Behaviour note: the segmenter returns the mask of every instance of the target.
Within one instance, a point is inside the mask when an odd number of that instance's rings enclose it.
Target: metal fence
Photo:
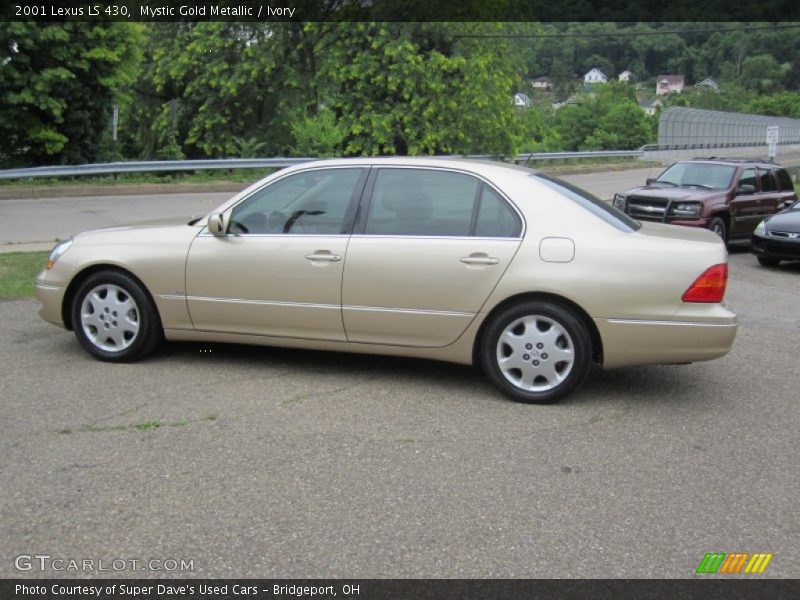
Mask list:
[[[779,129],[779,145],[800,144],[800,119],[746,114],[677,107],[673,107],[663,111],[660,117],[658,129],[658,147],[646,146],[645,150],[695,149],[710,148],[730,148],[766,145],[766,127],[777,126]]]

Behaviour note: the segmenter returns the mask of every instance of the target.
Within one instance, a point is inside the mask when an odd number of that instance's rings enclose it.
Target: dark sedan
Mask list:
[[[771,217],[765,219],[759,223],[752,236],[752,251],[757,257],[760,264],[766,266],[777,266],[781,260],[800,260],[800,200],[787,209]]]

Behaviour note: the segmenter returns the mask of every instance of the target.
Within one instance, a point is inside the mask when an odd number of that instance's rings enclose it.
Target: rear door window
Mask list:
[[[793,191],[794,189],[791,178],[788,172],[784,169],[778,169],[775,171],[780,191]]]
[[[474,208],[480,183],[478,179],[466,174],[442,170],[406,168],[381,168],[376,175],[364,232],[368,235],[443,236],[461,237],[470,235]]]
[[[777,187],[774,180],[772,171],[768,169],[758,168],[758,174],[760,182],[761,192],[772,192],[777,191]]]

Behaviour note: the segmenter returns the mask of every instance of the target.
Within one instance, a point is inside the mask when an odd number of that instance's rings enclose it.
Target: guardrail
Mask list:
[[[169,161],[130,161],[67,166],[54,166],[0,170],[0,179],[24,179],[52,177],[99,175],[141,172],[168,172],[221,169],[266,168],[282,168],[320,159],[310,157],[300,158],[274,157],[276,158],[249,158]],[[645,152],[640,151],[596,151],[574,152],[529,153],[517,155],[510,162],[527,164],[532,161],[603,157],[608,158],[637,158],[643,156]],[[450,158],[499,159],[492,155],[471,155],[466,157],[450,156]]]
[[[220,159],[198,160],[162,161],[131,161],[91,164],[71,166],[54,166],[0,170],[0,179],[19,179],[49,177],[96,175],[143,172],[165,172],[218,169],[261,168],[271,167],[282,168],[315,160],[315,158],[281,158],[251,159]]]

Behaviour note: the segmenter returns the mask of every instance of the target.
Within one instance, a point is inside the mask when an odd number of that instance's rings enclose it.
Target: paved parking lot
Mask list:
[[[703,364],[594,371],[581,392],[557,406],[530,406],[506,401],[477,371],[459,366],[423,361],[222,345],[169,344],[153,359],[133,365],[103,365],[82,352],[72,335],[39,321],[34,300],[0,302],[0,362],[3,366],[0,449],[0,577],[78,574],[14,570],[14,556],[39,554],[63,559],[193,561],[194,571],[173,574],[204,576],[314,577],[690,577],[706,552],[771,552],[776,555],[763,577],[799,577],[800,504],[797,459],[800,424],[796,375],[800,265],[765,270],[746,252],[732,253],[728,302],[740,315],[741,329],[732,352],[723,359]],[[165,572],[138,572],[125,568],[118,576],[164,576]]]

